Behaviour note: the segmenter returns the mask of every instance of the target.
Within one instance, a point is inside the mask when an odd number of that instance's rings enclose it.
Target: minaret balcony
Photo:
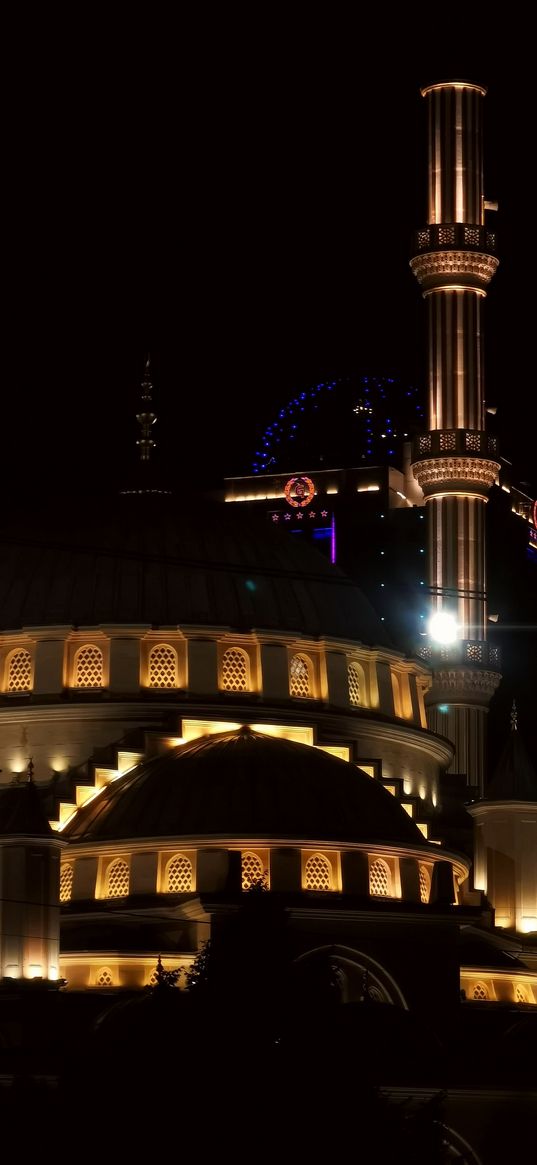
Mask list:
[[[499,264],[496,254],[496,232],[479,225],[460,223],[446,224],[431,224],[420,229],[414,234],[413,249],[410,265],[425,295],[436,290],[472,290],[483,295]]]
[[[414,438],[412,445],[412,463],[439,457],[443,458],[452,457],[496,459],[498,455],[498,437],[483,430],[455,429],[439,429],[420,434]]]
[[[435,668],[453,665],[460,666],[471,666],[499,672],[501,664],[501,651],[499,647],[484,640],[456,640],[455,642],[441,645],[437,644],[425,643],[418,648],[417,654]]]
[[[457,223],[428,224],[414,232],[413,239],[412,255],[416,256],[427,252],[452,250],[471,251],[495,255],[497,248],[497,233],[489,228],[477,224]]]

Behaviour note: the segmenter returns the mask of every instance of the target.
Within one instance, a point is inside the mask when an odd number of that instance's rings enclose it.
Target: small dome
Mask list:
[[[281,839],[423,845],[423,836],[396,799],[377,782],[354,765],[312,747],[244,729],[203,737],[142,763],[111,784],[75,815],[62,834],[72,842],[85,842],[168,837],[211,837],[241,839]]]
[[[199,625],[226,626],[243,632],[256,628],[315,636],[323,635],[389,646],[384,626],[359,588],[315,549],[243,511],[241,505],[209,505],[183,498],[141,495],[94,501],[91,506],[60,501],[39,514],[34,507],[22,517],[5,515],[0,521],[0,629],[53,625],[92,626],[127,623],[155,626]]]

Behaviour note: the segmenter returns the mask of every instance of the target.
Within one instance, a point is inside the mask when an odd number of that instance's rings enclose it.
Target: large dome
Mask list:
[[[231,506],[211,506],[159,495],[121,497],[114,501],[96,499],[92,506],[67,505],[64,499],[50,505],[40,513],[35,506],[21,518],[3,518],[0,527],[0,630],[52,625],[89,626],[124,623],[154,626],[205,625],[229,627],[242,631],[256,628],[344,638],[371,644],[389,645],[382,623],[358,587],[308,545],[297,545],[294,539]]]
[[[169,837],[209,837],[247,839],[309,839],[319,841],[358,842],[423,845],[423,836],[398,801],[377,782],[352,764],[311,747],[243,728],[217,735],[205,736],[139,765],[111,784],[79,811],[63,830],[63,836],[73,842],[97,842]]]

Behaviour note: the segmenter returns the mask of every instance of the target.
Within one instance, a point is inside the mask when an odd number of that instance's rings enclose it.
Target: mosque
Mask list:
[[[17,1079],[17,1040],[8,1016],[23,1015],[29,1001],[95,1020],[124,1000],[146,997],[164,971],[174,972],[182,995],[208,939],[216,953],[245,904],[275,902],[286,917],[286,958],[308,999],[328,981],[340,1004],[435,1029],[451,1065],[444,1159],[486,1165],[483,1128],[496,1112],[522,1122],[530,1076],[524,1074],[537,1000],[537,779],[524,748],[515,712],[502,757],[488,770],[483,746],[487,708],[500,679],[500,653],[487,642],[484,515],[488,492],[499,474],[498,447],[485,428],[481,310],[499,259],[483,193],[480,123],[485,90],[469,81],[434,84],[422,92],[429,108],[429,222],[418,231],[411,265],[426,302],[430,375],[427,428],[414,438],[412,475],[428,517],[428,579],[436,622],[421,654],[407,655],[391,642],[382,620],[355,583],[308,543],[291,538],[273,522],[260,525],[245,508],[193,499],[186,519],[171,495],[140,480],[101,510],[69,502],[2,517],[0,533],[0,780],[0,1093]],[[417,1056],[411,1079],[385,1055],[379,1085],[397,1091],[439,1088],[427,1056]],[[140,413],[140,472],[151,462],[154,413],[147,369]],[[282,506],[299,516],[315,497],[315,483],[306,477],[281,484]],[[466,842],[473,818],[474,852]]]

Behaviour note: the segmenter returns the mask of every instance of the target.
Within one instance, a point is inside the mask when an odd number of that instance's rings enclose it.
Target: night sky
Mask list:
[[[265,11],[254,27],[232,13],[199,15],[176,27],[157,19],[127,26],[53,27],[52,18],[11,43],[13,82],[8,104],[3,150],[9,209],[3,218],[6,288],[2,458],[16,488],[46,488],[49,483],[90,490],[115,482],[135,447],[139,384],[147,349],[152,352],[160,453],[195,484],[217,483],[223,473],[247,469],[262,429],[296,390],[328,377],[354,373],[388,375],[423,384],[424,351],[423,304],[408,265],[410,231],[425,220],[425,118],[419,85],[446,75],[467,76],[486,84],[486,197],[499,199],[500,268],[487,303],[487,398],[500,407],[497,420],[505,456],[513,457],[518,481],[535,479],[534,327],[527,290],[530,221],[523,160],[524,136],[532,133],[529,80],[513,86],[509,71],[495,66],[489,51],[466,48],[438,58],[425,51],[429,37],[413,35],[414,52],[397,55],[398,29],[392,27],[390,55],[379,32],[357,39],[354,26],[335,14],[292,25]],[[59,33],[72,37],[68,54]]]

